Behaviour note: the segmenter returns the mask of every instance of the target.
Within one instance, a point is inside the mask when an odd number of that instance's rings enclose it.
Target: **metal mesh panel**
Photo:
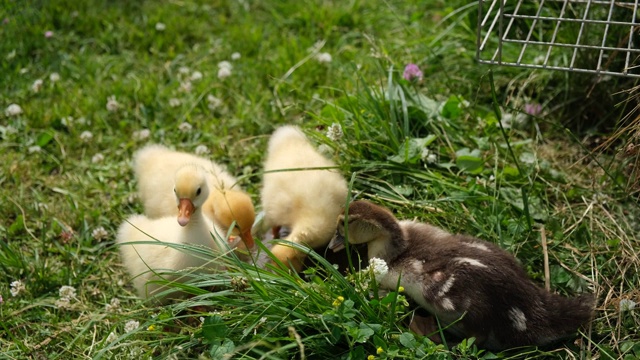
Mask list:
[[[638,21],[639,1],[571,0],[544,0],[534,1],[512,0],[479,0],[478,36],[477,41],[477,57],[480,63],[495,64],[545,69],[563,70],[601,74],[640,77],[640,25]]]

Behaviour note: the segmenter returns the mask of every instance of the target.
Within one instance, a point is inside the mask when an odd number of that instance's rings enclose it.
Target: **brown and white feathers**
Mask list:
[[[391,290],[395,289],[399,277],[407,295],[422,307],[439,318],[446,330],[460,337],[475,337],[480,345],[493,350],[497,350],[528,345],[548,345],[575,333],[578,328],[591,320],[594,307],[594,297],[589,294],[568,298],[553,294],[535,285],[513,256],[494,244],[468,236],[451,234],[430,225],[409,221],[399,221],[386,209],[366,201],[356,201],[349,204],[348,215],[339,217],[336,235],[329,246],[337,250],[341,248],[345,239],[354,244],[367,243],[369,258],[376,257],[386,261],[390,270],[381,282],[381,287]]]

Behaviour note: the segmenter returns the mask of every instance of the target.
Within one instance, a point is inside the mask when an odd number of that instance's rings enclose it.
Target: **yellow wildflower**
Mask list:
[[[343,296],[338,296],[334,301],[332,305],[335,307],[340,306],[344,300],[345,300]]]
[[[154,325],[150,325],[147,329],[149,331],[153,331],[155,330],[155,326]]]
[[[374,360],[377,358],[373,355],[369,355],[367,358],[367,360]]]
[[[381,347],[378,347],[376,351],[377,354],[382,354],[384,351],[385,350]]]
[[[404,292],[405,290],[406,289],[402,286],[399,286],[398,291],[399,292]]]

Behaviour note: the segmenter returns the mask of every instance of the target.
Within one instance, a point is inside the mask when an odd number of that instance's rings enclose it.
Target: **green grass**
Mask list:
[[[45,358],[222,358],[228,352],[235,358],[409,358],[634,358],[640,355],[640,320],[636,311],[619,311],[623,298],[640,303],[638,193],[625,168],[632,160],[612,153],[593,153],[581,134],[562,128],[584,102],[577,94],[575,78],[569,74],[518,69],[490,69],[474,64],[476,5],[461,1],[313,2],[282,1],[80,2],[4,2],[0,8],[0,59],[0,296],[0,355],[10,359]],[[205,144],[211,158],[227,165],[259,204],[262,162],[268,136],[278,125],[296,123],[339,164],[356,197],[371,199],[392,209],[400,219],[417,218],[453,232],[466,233],[496,243],[515,254],[536,281],[544,282],[540,229],[544,226],[548,247],[551,289],[567,296],[586,290],[598,294],[596,320],[574,339],[548,349],[525,348],[493,354],[477,348],[471,341],[441,346],[407,331],[406,319],[412,311],[401,293],[364,295],[362,275],[345,278],[315,254],[318,265],[300,277],[281,271],[265,271],[226,255],[208,254],[228,266],[225,272],[205,276],[196,274],[187,290],[196,296],[162,308],[137,300],[114,246],[115,230],[127,215],[143,211],[134,196],[136,185],[129,165],[133,151],[153,141],[191,152]],[[406,63],[417,63],[424,72],[424,82],[410,83],[401,78]],[[543,113],[536,119],[521,113],[526,102],[543,103]],[[60,303],[59,288],[72,285],[78,292],[67,307]],[[503,130],[495,110],[499,105],[503,116],[527,120]],[[220,80],[217,76],[221,60],[233,63],[232,76]],[[326,129],[338,123],[345,133],[339,141],[327,138]],[[15,102],[24,110],[21,115],[9,116],[3,110]],[[23,281],[26,290],[13,297],[9,283]],[[332,62],[318,63],[313,51],[332,54]],[[128,321],[139,321],[135,332],[124,332]],[[115,96],[118,109],[106,109],[110,96]],[[136,139],[135,133],[148,128],[148,139]],[[107,230],[105,239],[93,234],[99,226]],[[36,79],[44,80],[38,93],[31,89]],[[209,95],[220,99],[220,105],[210,107]],[[201,80],[189,80],[196,70],[204,75]],[[179,130],[184,121],[193,126],[189,132]],[[81,139],[84,131],[92,132],[92,140]],[[155,30],[158,21],[166,25],[164,31]]]

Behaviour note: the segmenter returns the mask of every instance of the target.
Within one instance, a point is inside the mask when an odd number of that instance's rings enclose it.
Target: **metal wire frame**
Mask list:
[[[633,45],[638,39],[640,28],[638,17],[639,1],[591,0],[542,0],[538,1],[508,0],[479,0],[476,57],[480,63],[547,69],[562,70],[609,75],[640,77],[640,49]],[[558,37],[561,26],[565,31],[569,27],[577,28],[577,37],[569,42],[566,35]],[[588,59],[598,58],[594,69],[577,60],[579,55]],[[591,38],[587,41],[587,26],[599,33],[595,43]],[[524,7],[530,12],[536,7],[535,15],[525,14]],[[544,39],[553,28],[550,39]],[[528,27],[528,33],[520,31]],[[620,61],[620,56],[624,56],[624,61]]]

